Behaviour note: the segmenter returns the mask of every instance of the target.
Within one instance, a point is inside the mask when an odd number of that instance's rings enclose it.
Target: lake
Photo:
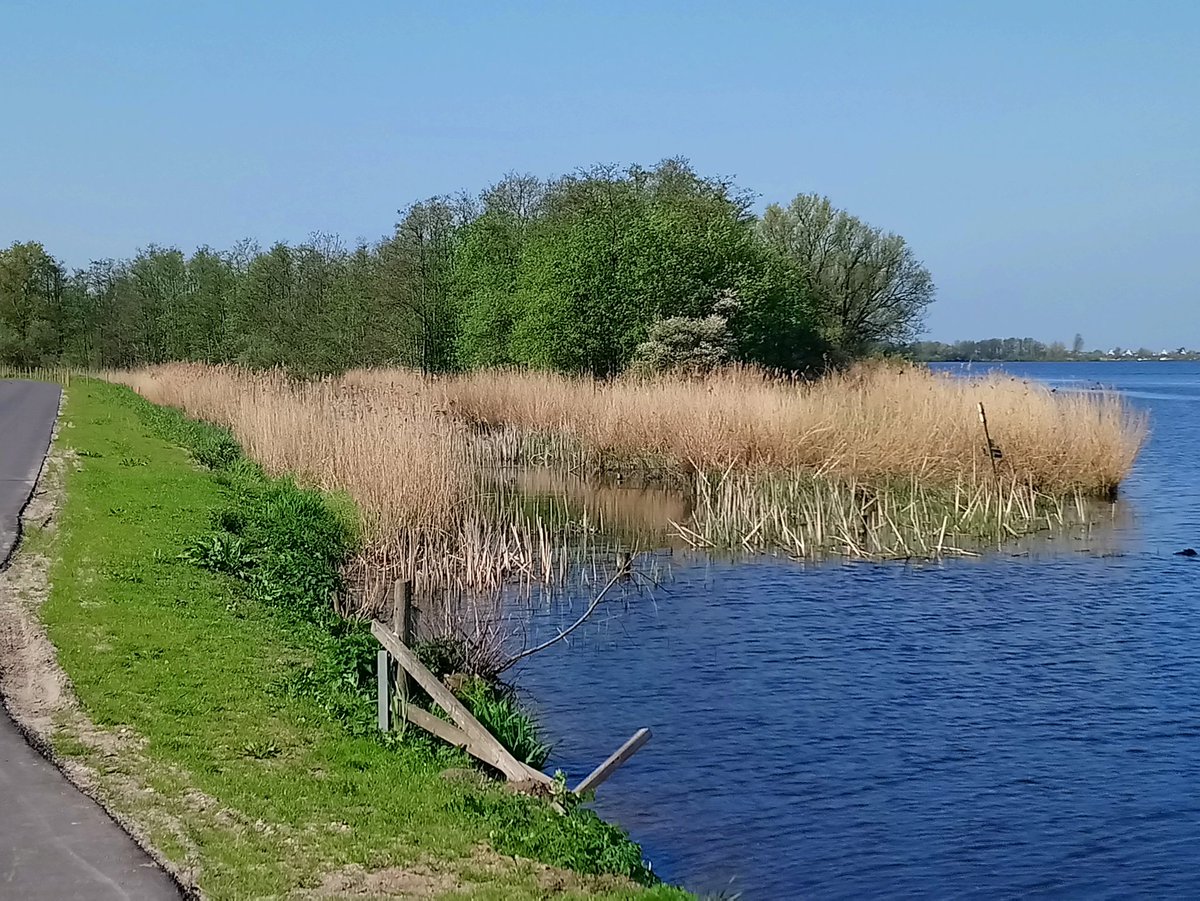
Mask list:
[[[555,747],[549,766],[582,777],[640,726],[652,727],[654,739],[600,790],[595,808],[633,833],[662,877],[693,889],[753,899],[798,898],[1192,895],[1200,886],[1200,562],[1172,554],[1200,542],[1200,363],[1100,364],[1004,364],[1004,371],[1069,389],[1114,388],[1150,413],[1151,436],[1121,494],[1115,517],[1088,537],[1033,542],[982,557],[921,564],[841,562],[807,565],[769,557],[727,562],[678,553],[665,562],[671,577],[653,591],[628,590],[568,641],[525,662],[516,679],[536,707]],[[558,609],[537,616],[534,637],[550,636],[574,611]]]

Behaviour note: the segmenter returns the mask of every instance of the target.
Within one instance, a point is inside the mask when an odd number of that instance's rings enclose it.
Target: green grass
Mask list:
[[[353,520],[343,499],[321,497],[285,481],[265,479],[226,433],[147,404],[123,388],[81,378],[71,384],[58,443],[79,454],[67,475],[67,496],[53,539],[36,538],[53,556],[51,596],[42,610],[48,630],[87,716],[105,731],[125,735],[122,753],[108,753],[64,723],[55,749],[93,765],[114,806],[144,825],[157,845],[176,863],[196,869],[198,885],[212,898],[276,897],[319,884],[323,874],[353,863],[369,870],[422,864],[452,875],[453,897],[522,899],[543,897],[680,898],[688,895],[655,882],[641,864],[640,850],[621,832],[582,808],[561,817],[541,802],[441,777],[446,768],[467,766],[466,758],[409,730],[402,740],[371,729],[370,651],[361,626],[337,621],[322,601],[336,581],[336,563],[354,548]],[[480,846],[588,874],[619,874],[624,878],[554,875],[520,862],[480,863]]]

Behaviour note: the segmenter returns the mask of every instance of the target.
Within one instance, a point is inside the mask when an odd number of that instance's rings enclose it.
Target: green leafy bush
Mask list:
[[[242,577],[251,569],[255,562],[248,549],[246,542],[236,535],[223,531],[216,531],[203,534],[194,538],[179,556],[182,560],[207,569],[232,575]]]
[[[513,691],[477,678],[468,681],[459,693],[460,698],[477,720],[517,759],[537,769],[542,769],[552,748],[541,740],[540,730],[530,715],[522,709]]]

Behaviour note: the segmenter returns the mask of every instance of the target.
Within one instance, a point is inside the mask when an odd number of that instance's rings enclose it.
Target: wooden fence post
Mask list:
[[[457,728],[455,734],[461,732],[468,743],[468,752],[495,767],[511,781],[523,782],[532,781],[548,785],[552,783],[551,778],[519,761],[481,724],[439,679],[422,664],[413,651],[403,644],[389,628],[375,620],[371,626],[372,633],[392,657],[396,659],[438,706],[448,714]],[[432,714],[414,714],[419,708],[412,704],[405,712],[405,716],[428,730]]]
[[[605,781],[625,762],[651,738],[651,731],[647,728],[641,728],[616,751],[590,774],[576,786],[573,791],[576,795],[581,795],[596,788]]]

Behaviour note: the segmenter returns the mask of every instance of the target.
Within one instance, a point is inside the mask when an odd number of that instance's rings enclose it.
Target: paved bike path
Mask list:
[[[80,792],[50,763],[29,745],[6,712],[0,707],[0,901],[166,901],[178,901],[181,893],[173,880],[92,800]],[[7,563],[19,536],[19,516],[32,493],[46,453],[59,406],[60,388],[54,384],[0,379],[0,568]]]

